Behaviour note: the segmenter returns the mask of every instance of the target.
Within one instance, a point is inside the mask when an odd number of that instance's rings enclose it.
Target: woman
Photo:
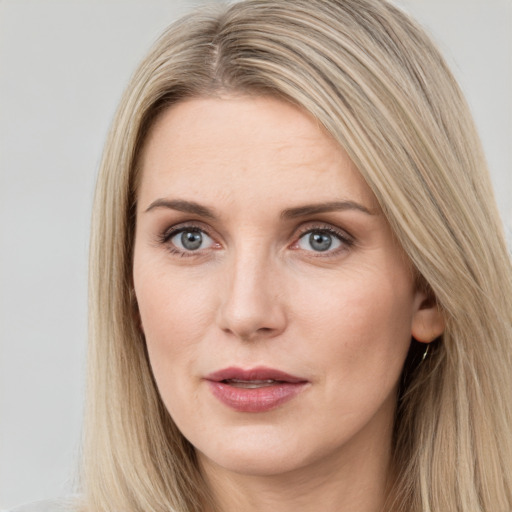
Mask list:
[[[91,333],[89,395],[83,466],[84,510],[250,511],[254,510],[461,511],[508,511],[512,509],[510,418],[511,269],[480,145],[466,104],[442,58],[424,33],[400,11],[382,0],[247,0],[219,10],[201,10],[179,21],[166,32],[137,71],[123,99],[108,140],[97,187],[91,251]]]

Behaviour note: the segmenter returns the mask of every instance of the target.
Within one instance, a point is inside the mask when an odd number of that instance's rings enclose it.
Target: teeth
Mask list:
[[[263,380],[255,380],[247,381],[239,379],[228,379],[223,381],[235,387],[250,389],[258,388],[263,387],[267,387],[272,385],[279,381],[271,379]]]

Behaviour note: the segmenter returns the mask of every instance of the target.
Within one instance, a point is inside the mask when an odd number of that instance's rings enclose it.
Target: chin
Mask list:
[[[306,465],[305,461],[294,459],[290,453],[272,453],[269,449],[261,448],[249,451],[248,450],[232,451],[228,453],[216,454],[212,454],[211,458],[202,453],[199,458],[204,464],[217,467],[229,472],[241,475],[263,477],[268,477],[281,475],[295,471]],[[207,462],[202,460],[206,458]]]
[[[201,465],[216,466],[235,473],[256,476],[273,476],[289,472],[299,468],[306,464],[304,446],[300,447],[300,443],[285,433],[270,432],[258,430],[248,433],[247,427],[243,427],[240,437],[233,433],[226,437],[226,441],[212,440],[204,444],[208,448],[202,452],[200,445],[197,449],[198,457]]]

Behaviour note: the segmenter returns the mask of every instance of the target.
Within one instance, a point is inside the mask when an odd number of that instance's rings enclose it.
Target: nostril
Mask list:
[[[275,337],[286,328],[286,321],[285,304],[281,301],[274,300],[271,286],[263,282],[258,272],[251,274],[243,273],[243,268],[229,277],[232,281],[224,289],[219,306],[217,316],[217,325],[221,330],[242,340],[251,341],[260,338],[268,338]]]

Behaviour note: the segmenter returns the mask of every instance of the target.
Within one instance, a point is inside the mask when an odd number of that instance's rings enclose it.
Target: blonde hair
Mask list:
[[[512,510],[511,379],[512,301],[512,271],[482,151],[467,105],[438,51],[421,29],[399,10],[382,0],[249,0],[226,7],[201,9],[169,27],[136,72],[122,100],[106,145],[96,192],[91,245],[89,379],[83,469],[86,509],[97,512],[109,510],[199,512],[208,495],[191,447],[178,430],[160,400],[137,323],[131,280],[136,194],[139,171],[137,162],[146,134],[157,115],[169,105],[188,97],[230,92],[271,95],[288,99],[313,114],[348,153],[375,194],[398,240],[416,269],[420,282],[431,289],[446,319],[446,331],[419,366],[406,364],[395,425],[394,454],[398,475],[390,497],[389,509],[398,512],[508,512]]]

